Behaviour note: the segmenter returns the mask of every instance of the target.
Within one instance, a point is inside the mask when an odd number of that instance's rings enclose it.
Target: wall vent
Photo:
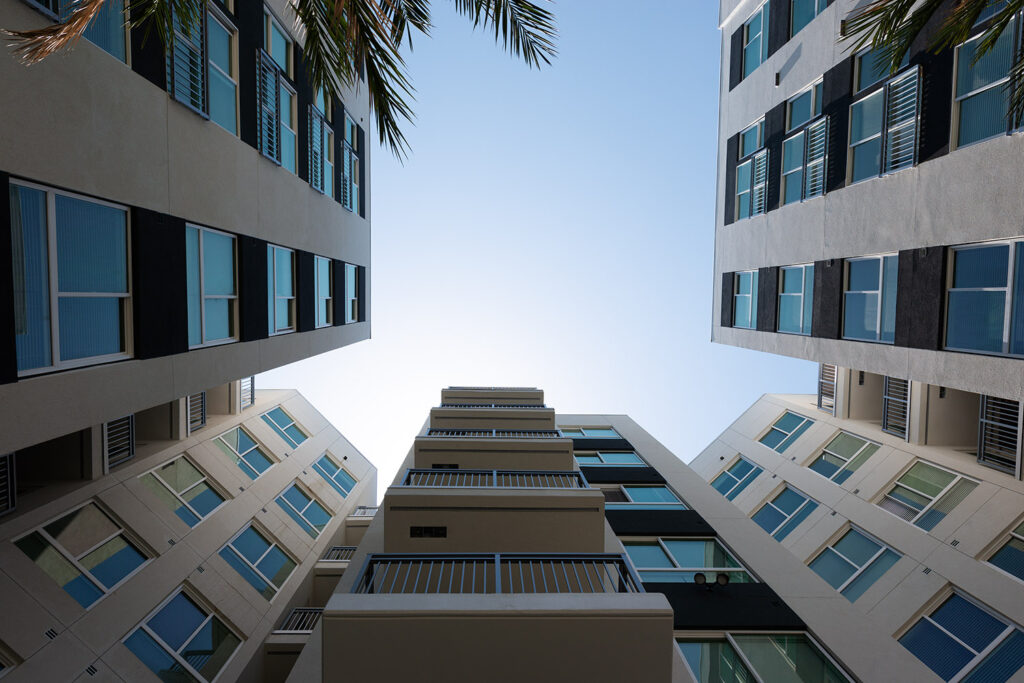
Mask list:
[[[924,574],[930,574],[932,570],[930,568],[926,567],[925,567],[922,572]]]
[[[176,543],[177,542],[173,539],[168,539],[168,543],[170,546],[174,546]]]
[[[955,547],[959,545],[960,541],[955,539],[949,544],[953,547]]]
[[[447,538],[447,527],[443,526],[410,526],[410,538]]]
[[[57,631],[51,628],[52,629],[48,629],[43,633],[51,640],[55,639],[58,635]]]
[[[205,568],[201,565],[197,567],[197,573],[201,573],[200,574],[205,572]]]
[[[206,391],[187,396],[188,417],[189,421],[188,430],[190,434],[200,429],[206,425],[207,420]]]
[[[98,669],[93,665],[89,665],[86,669],[85,671],[90,677],[95,676],[97,672],[98,674]]]

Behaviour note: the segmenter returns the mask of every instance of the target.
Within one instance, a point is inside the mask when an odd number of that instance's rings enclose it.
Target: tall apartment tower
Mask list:
[[[317,618],[375,511],[376,469],[296,391],[258,391],[240,411],[229,400],[238,387],[224,386],[208,393],[202,423],[194,422],[186,437],[155,440],[139,445],[134,459],[84,484],[69,482],[48,489],[48,499],[0,518],[0,678],[7,681],[147,682],[152,681],[283,681],[304,644],[311,620]]]
[[[997,472],[978,460],[970,448],[958,447],[957,436],[974,430],[977,414],[962,410],[964,397],[926,385],[919,389],[924,399],[902,409],[911,435],[927,430],[949,436],[937,444],[907,438],[882,419],[896,410],[881,395],[882,377],[845,371],[836,388],[818,396],[766,395],[757,401],[691,463],[691,467],[739,511],[763,529],[762,538],[789,552],[821,578],[806,579],[813,588],[831,587],[870,622],[869,630],[898,644],[930,668],[936,675],[912,680],[1024,681],[1024,485],[1015,477]],[[891,675],[879,680],[910,680]]]
[[[1021,477],[1021,402],[1024,395],[1024,203],[1018,180],[1024,137],[1006,114],[1009,68],[1021,43],[1022,16],[1012,18],[993,50],[975,61],[980,35],[1002,4],[996,1],[981,14],[974,36],[959,46],[934,52],[928,49],[948,9],[941,10],[910,49],[904,65],[894,75],[879,64],[873,51],[853,52],[843,36],[848,15],[863,3],[852,0],[722,0],[719,7],[722,33],[713,341],[821,362],[822,381],[842,384],[848,374],[887,398],[884,420],[901,433],[899,406],[908,402],[929,414],[923,431],[907,434],[911,442],[969,448],[996,480]],[[845,403],[853,412],[836,415],[859,419],[858,406]],[[946,423],[936,413],[958,416]],[[883,405],[872,396],[872,411]]]
[[[369,217],[368,96],[362,88],[329,102],[310,86],[292,11],[286,0],[208,0],[199,27],[190,35],[176,30],[166,49],[152,26],[127,29],[129,1],[110,0],[72,49],[26,68],[6,48],[0,58],[0,79],[8,95],[0,112],[0,360],[0,514],[35,505],[32,497],[112,473],[138,442],[189,437],[185,413],[207,393],[238,386],[238,379],[369,338]],[[0,27],[32,30],[50,25],[70,10],[67,0],[0,0]],[[238,411],[242,396],[233,394],[218,410]]]
[[[544,403],[543,391],[531,388],[449,387],[431,412],[295,665],[287,681],[333,680],[430,681],[614,680],[674,682],[741,681],[821,683],[848,681],[930,681],[930,671],[854,606],[625,415],[559,415]]]

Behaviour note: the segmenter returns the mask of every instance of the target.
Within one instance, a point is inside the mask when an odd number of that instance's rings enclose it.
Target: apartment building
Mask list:
[[[626,415],[556,415],[539,389],[522,387],[448,387],[417,437],[287,680],[480,681],[563,680],[829,682],[935,679],[927,668],[806,566]]]
[[[129,1],[109,1],[74,48],[27,68],[6,49],[0,59],[0,78],[8,95],[0,112],[0,258],[5,276],[0,279],[0,405],[4,406],[0,459],[5,499],[26,487],[7,477],[36,468],[27,452],[84,436],[94,428],[254,374],[369,338],[369,223],[368,93],[357,88],[330,102],[310,86],[292,11],[286,0],[206,2],[200,27],[188,35],[176,30],[166,49],[153,27],[127,28]],[[71,4],[63,0],[0,0],[0,26],[9,29],[39,29],[66,15]]]
[[[5,618],[0,619],[0,676],[5,681],[283,681],[303,644],[302,625],[325,603],[375,510],[376,469],[296,391],[264,390],[249,394],[241,404],[230,401],[242,390],[238,381],[207,391],[205,410],[190,413],[187,433],[139,442],[133,459],[111,472],[82,483],[68,481],[48,487],[49,499],[0,518],[0,578]],[[170,406],[162,416],[151,414],[137,424],[174,418]],[[54,451],[54,468],[64,465]]]
[[[744,517],[763,529],[761,536],[789,553],[818,576],[806,581],[815,589],[829,587],[869,620],[871,630],[920,660],[937,676],[912,680],[1024,681],[1024,485],[1011,468],[1002,473],[977,456],[975,436],[993,429],[978,412],[978,395],[914,382],[908,396],[894,397],[881,376],[839,367],[835,383],[823,382],[819,395],[766,395],[757,401],[691,463],[692,468]],[[889,675],[882,680],[911,680]]]
[[[1006,117],[1009,69],[1021,41],[1022,16],[1013,16],[993,50],[976,61],[980,35],[1003,3],[995,2],[981,14],[973,36],[961,45],[935,52],[927,48],[941,26],[944,9],[926,27],[896,74],[882,67],[871,50],[854,52],[843,39],[849,14],[864,3],[856,0],[722,0],[719,7],[722,38],[717,191],[713,341],[815,361],[891,378],[995,398],[1007,411],[1007,424],[1018,423],[1024,388],[1024,308],[1024,200],[1017,179],[1024,142],[1018,123]]]

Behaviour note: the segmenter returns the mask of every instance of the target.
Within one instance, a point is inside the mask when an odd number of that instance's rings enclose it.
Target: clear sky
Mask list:
[[[436,0],[433,38],[417,38],[407,63],[417,92],[415,124],[405,128],[413,153],[403,166],[381,148],[371,150],[372,251],[371,288],[372,339],[260,375],[257,387],[297,388],[379,468],[380,491],[389,483],[444,385],[538,386],[558,412],[627,413],[686,462],[690,460],[763,393],[813,393],[817,367],[806,362],[710,343],[720,35],[715,0],[564,0],[554,5],[560,31],[558,59],[542,71],[531,70],[496,47],[492,38]]]

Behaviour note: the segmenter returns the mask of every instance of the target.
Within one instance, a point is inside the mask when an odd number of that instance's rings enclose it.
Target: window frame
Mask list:
[[[285,29],[284,25],[264,3],[263,10],[264,18],[263,41],[263,49],[268,54],[284,75],[289,79],[293,79],[295,43],[289,32]],[[272,27],[276,27],[286,41],[286,65],[282,66],[273,56],[272,47]]]
[[[45,193],[46,207],[45,223],[47,258],[47,302],[49,317],[49,335],[50,365],[16,371],[19,378],[114,362],[134,358],[133,283],[133,254],[131,212],[127,206],[11,177],[7,187],[23,187]],[[70,292],[63,295],[69,298],[87,298],[102,294],[104,298],[120,298],[122,327],[121,336],[124,350],[118,353],[80,358],[65,361],[60,358],[60,327],[59,302],[62,295],[59,289],[59,272],[57,236],[56,201],[58,195],[123,211],[125,218],[125,265],[126,293],[102,292]],[[15,229],[12,223],[11,232]]]
[[[315,302],[314,329],[333,326],[334,290],[334,273],[333,260],[319,255],[314,255]],[[321,264],[326,264],[328,281],[328,291],[325,296],[321,289],[319,268]],[[320,306],[322,301],[326,301],[326,317],[325,321],[320,321]]]
[[[706,577],[713,581],[717,573],[724,573],[728,574],[745,573],[749,580],[745,583],[759,583],[758,579],[751,572],[719,538],[712,536],[670,536],[620,536],[619,541],[623,544],[623,549],[640,578],[642,582],[674,582],[689,583],[689,581],[678,581],[674,579],[663,580],[644,578],[641,572],[705,573]],[[716,544],[720,549],[736,563],[736,567],[683,567],[665,544],[665,540],[672,541],[709,541]],[[628,543],[650,545],[655,545],[659,547],[673,565],[672,567],[642,568],[635,563],[625,547]],[[707,577],[709,572],[712,576]]]
[[[780,542],[802,524],[821,504],[815,499],[786,482],[775,494],[766,499],[751,515],[751,519],[771,536]],[[769,506],[785,517],[770,531],[761,527],[754,518],[764,509]],[[790,515],[773,503],[787,490],[791,491],[805,499]],[[811,507],[806,515],[794,526],[780,536],[775,536],[806,508]]]
[[[864,57],[873,52],[869,47],[857,53],[854,59],[854,99],[848,107],[849,122],[847,133],[847,156],[846,183],[851,185],[890,175],[918,165],[918,150],[921,133],[922,84],[922,71],[919,65],[910,65],[906,57],[896,73],[884,75],[877,80],[858,89]],[[861,106],[874,97],[881,97],[879,127],[877,132],[853,141],[853,112],[855,107]],[[893,131],[912,127],[914,131],[913,146],[910,163],[894,168],[889,168],[890,145],[894,139]],[[892,121],[890,109],[896,95],[896,86],[901,86],[909,79],[915,80],[914,113],[910,119]],[[854,152],[856,147],[871,143],[879,139],[878,166],[877,172],[858,179],[854,178]]]
[[[660,509],[681,510],[692,509],[683,500],[674,489],[666,483],[660,484],[622,483],[618,484],[609,484],[593,485],[602,492],[616,490],[625,497],[627,501],[613,502],[605,502],[605,509],[643,509],[656,510]],[[662,502],[634,501],[626,487],[639,488],[663,489],[674,497],[676,502]]]
[[[202,341],[198,344],[189,344],[189,350],[238,342],[240,318],[239,293],[238,242],[237,236],[231,233],[191,223],[186,222],[186,229],[197,229],[199,238],[199,261],[198,265],[199,285],[199,297],[200,337]],[[205,292],[205,276],[206,266],[204,258],[204,232],[218,234],[228,237],[232,240],[233,282],[235,295],[213,295],[207,296]],[[206,308],[205,304],[207,299],[224,299],[229,300],[231,329],[235,332],[231,337],[206,341]]]
[[[230,499],[210,476],[189,457],[185,452],[178,456],[162,463],[139,475],[137,479],[141,481],[145,476],[150,475],[174,498],[178,500],[180,504],[186,507],[199,520],[193,525],[189,525],[191,529],[196,527],[219,510]],[[179,493],[158,474],[158,470],[171,463],[183,459],[202,475],[201,479],[195,482],[183,491]],[[221,503],[211,510],[205,516],[201,514],[187,501],[183,498],[183,494],[204,483],[212,490],[222,498]]]
[[[298,134],[298,100],[297,89],[290,84],[286,79],[280,79],[279,86],[282,92],[278,95],[279,147],[279,166],[298,177],[298,161],[300,149],[300,142]],[[294,141],[292,157],[286,161],[283,143],[285,132],[289,133]],[[282,112],[285,99],[282,94],[286,91],[289,95],[289,119],[292,125],[288,126]]]
[[[943,318],[943,350],[983,355],[1017,358],[1024,357],[1024,354],[1015,354],[1011,351],[1013,343],[1014,303],[1015,290],[1019,288],[1024,290],[1024,282],[1015,282],[1015,269],[1017,265],[1018,245],[1022,245],[1021,255],[1024,259],[1024,238],[962,244],[950,247],[946,256],[947,260]],[[955,291],[999,291],[1004,293],[1002,344],[1002,351],[992,351],[951,346],[948,343],[950,315],[950,294]],[[1002,287],[974,287],[954,288],[956,257],[957,252],[1004,246],[1008,247],[1006,285]],[[1017,314],[1024,317],[1024,306]]]
[[[957,83],[961,59],[961,50],[967,45],[984,39],[986,31],[982,30],[953,48],[952,95],[951,124],[949,140],[951,151],[970,146],[1011,134],[1024,126],[1024,121],[1014,122],[1011,116],[1006,116],[1004,130],[983,138],[962,144],[959,139],[962,102],[968,99],[998,87],[1003,89],[1011,80],[1012,64],[1006,75],[994,82],[961,95],[957,95]],[[1024,29],[1024,15],[1018,13],[1009,20],[1012,24],[1011,45],[1011,55],[1017,55],[1022,48],[1022,29]],[[983,24],[993,17],[989,16],[976,24]],[[1003,32],[1011,28],[1009,24]],[[1017,83],[1016,88],[1024,87]],[[983,13],[991,8],[985,7]]]
[[[732,501],[764,471],[764,468],[756,464],[741,454],[738,454],[735,460],[729,465],[723,469],[707,483],[711,486],[728,500]],[[734,481],[732,485],[727,492],[717,489],[713,484],[724,476],[731,477]],[[743,461],[752,467],[743,478],[738,478],[731,470],[740,464]]]
[[[299,483],[299,479],[294,479],[274,498],[280,507],[285,505],[308,525],[308,529],[290,514],[288,516],[306,533],[316,540],[327,529],[318,530],[314,524],[304,516],[304,512],[310,508],[314,503],[320,506],[326,513],[331,521],[335,517],[331,508],[323,503],[306,487]],[[283,496],[294,487],[310,500],[301,511]]]
[[[360,298],[359,285],[359,266],[345,262],[344,267],[345,287],[344,285],[345,301],[345,315],[344,324],[348,324],[360,322],[359,309]],[[353,287],[349,287],[349,277],[350,273]]]
[[[638,454],[634,451],[630,450],[608,450],[604,451],[594,450],[585,450],[575,451],[574,449],[573,455],[579,467],[649,467],[650,465]],[[603,454],[630,454],[636,457],[639,462],[631,463],[621,463],[605,462],[603,458]],[[600,462],[594,463],[579,463],[576,455],[584,455],[590,457],[597,457]]]
[[[800,0],[790,0],[790,5],[789,28],[788,34],[790,39],[794,38],[800,31],[811,23],[828,8],[827,0],[807,0],[813,5],[814,9],[813,15],[808,22],[799,28],[795,28],[795,5]]]
[[[213,441],[220,441],[235,454],[236,460],[234,464],[240,469],[254,482],[278,463],[277,459],[271,455],[269,449],[264,448],[260,441],[251,434],[241,423],[214,437]],[[237,429],[242,431],[255,445],[248,449],[243,453],[237,453],[239,452],[222,437]],[[262,454],[271,464],[262,471],[258,471],[244,459],[244,456],[255,450]],[[255,473],[256,477],[249,477],[247,468]],[[244,463],[245,467],[241,464]]]
[[[887,258],[895,258],[897,283],[895,289],[896,297],[892,304],[894,317],[899,294],[898,279],[899,258],[898,252],[890,252],[881,254],[844,259],[842,315],[842,340],[893,345],[895,341],[895,329],[893,332],[894,340],[882,340],[882,325],[885,311],[883,306],[887,303],[884,299],[886,280],[885,274]],[[846,330],[847,294],[869,294],[875,293],[877,297],[877,312],[875,324],[875,340],[848,336]],[[850,263],[878,260],[878,288],[873,290],[850,290]]]
[[[270,280],[268,284],[268,295],[272,301],[270,308],[273,312],[268,326],[269,337],[297,332],[297,299],[296,254],[295,250],[268,242],[268,264]],[[282,296],[277,293],[277,251],[290,253],[291,265],[291,295]],[[278,327],[277,314],[277,304],[279,299],[286,300],[291,321],[290,327]]]
[[[750,76],[761,65],[767,61],[768,55],[768,37],[770,6],[770,0],[765,0],[747,17],[742,26],[742,47],[741,70],[744,79]],[[747,49],[755,39],[750,37],[750,23],[757,14],[761,14],[761,23],[756,38],[759,42],[758,51],[759,58],[757,64],[750,67],[747,58]]]
[[[246,641],[227,620],[218,616],[217,610],[209,607],[207,602],[188,585],[182,584],[152,610],[119,641],[134,657],[139,658],[125,643],[140,629],[155,642],[167,654],[192,677],[201,682],[213,683],[228,666]],[[191,666],[184,657],[180,657],[179,650],[187,645],[211,620],[216,618],[239,642],[212,679],[207,679]],[[146,623],[171,603],[170,602],[181,593],[200,610],[206,613],[204,620],[193,632],[188,635],[178,651],[172,648]],[[147,664],[139,659],[143,666],[150,670]]]
[[[733,274],[733,308],[732,327],[740,329],[744,329],[757,330],[757,314],[759,279],[759,270],[752,270],[738,271]],[[748,324],[740,324],[737,315],[738,308],[736,304],[738,299],[746,296],[749,300],[748,309],[750,313]],[[742,275],[750,275],[750,294],[741,294],[739,285]]]
[[[329,486],[343,498],[347,498],[358,484],[360,480],[351,473],[350,471],[337,461],[329,451],[325,451],[321,456],[314,461],[311,467],[323,478]],[[344,486],[335,478],[339,472],[344,472],[354,482],[351,488],[345,493]],[[338,469],[334,475],[329,475],[326,470],[320,464],[325,458]]]
[[[344,114],[342,146],[342,174],[341,178],[342,188],[342,204],[345,209],[361,216],[362,210],[360,202],[360,173],[362,151],[359,142],[359,126],[347,112]]]
[[[915,458],[909,465],[884,488],[875,501],[875,505],[886,512],[903,521],[930,533],[931,529],[925,529],[917,524],[930,511],[961,481],[973,482],[976,486],[981,483],[978,480],[921,458]],[[918,462],[934,468],[954,475],[947,485],[933,497],[910,486],[900,481]],[[906,508],[911,508],[904,503],[897,501],[890,496],[897,486],[903,487],[920,496],[930,499],[928,503],[918,511],[912,519],[905,519],[881,506],[880,503],[887,498]]]
[[[784,409],[783,414],[776,418],[761,435],[757,439],[758,443],[763,445],[778,453],[782,453],[812,426],[815,424],[815,420],[790,410]],[[781,428],[776,426],[788,414],[801,418],[804,421],[799,424],[791,431],[787,432]],[[778,450],[776,446],[770,446],[762,441],[773,430],[777,431],[785,435],[777,446],[782,446],[782,450]]]
[[[790,636],[801,636],[824,661],[828,663],[850,683],[854,680],[849,675],[844,667],[826,651],[818,641],[807,631],[781,629],[768,631],[762,630],[745,630],[741,629],[721,630],[715,630],[696,633],[673,630],[673,640],[688,671],[698,683],[702,680],[698,673],[693,672],[689,662],[678,646],[680,641],[701,643],[719,641],[727,643],[733,650],[740,661],[751,675],[754,683],[770,683],[753,666],[748,657],[739,646],[733,637],[735,635]]]
[[[813,305],[814,263],[801,264],[779,267],[779,281],[777,291],[776,332],[801,336],[808,336],[812,335],[813,313]],[[799,297],[800,322],[799,326],[800,331],[782,330],[782,309],[783,297]],[[789,292],[784,292],[785,271],[800,269],[801,289],[799,293]],[[806,314],[806,297],[810,297],[812,304],[812,309],[810,313],[810,320],[805,320]],[[808,292],[808,277],[810,277],[810,292]],[[804,332],[805,322],[807,328]]]
[[[233,131],[227,129],[214,119],[209,111],[205,114],[209,120],[236,137],[240,135],[240,96],[239,87],[238,28],[228,15],[221,11],[212,1],[206,5],[207,17],[207,27],[210,21],[214,21],[222,27],[229,36],[229,48],[232,74],[225,73],[223,69],[213,61],[209,54],[209,29],[207,28],[207,35],[203,37],[206,42],[207,60],[206,86],[209,93],[211,78],[211,70],[215,69],[234,85],[234,100],[235,130]],[[210,98],[207,94],[207,109],[210,109]]]
[[[267,425],[292,448],[297,448],[303,443],[308,440],[311,436],[303,426],[299,424],[295,418],[281,405],[276,405],[271,408],[260,415],[263,422]],[[269,415],[276,410],[280,410],[291,422],[284,426],[280,425]],[[304,436],[304,440],[295,443],[292,437],[288,435],[286,430],[293,426],[297,428]]]
[[[831,437],[825,445],[815,451],[815,455],[805,467],[810,470],[836,484],[841,485],[874,454],[881,448],[882,444],[845,430],[841,430]],[[851,457],[847,458],[827,449],[833,442],[844,434],[864,442]],[[825,475],[817,470],[813,469],[813,465],[820,461],[826,454],[843,461],[843,465],[829,476]],[[851,470],[850,465],[867,450],[874,445],[875,449],[869,454]],[[839,482],[835,479],[845,472],[850,473]]]
[[[844,561],[857,568],[840,586],[834,587],[836,591],[848,599],[851,603],[863,596],[863,592],[856,598],[851,600],[844,592],[850,586],[888,552],[894,553],[897,557],[896,562],[903,558],[903,554],[893,548],[857,526],[849,524],[842,533],[836,536],[807,562],[807,566],[817,573],[811,565],[830,550],[837,555]],[[859,566],[852,560],[834,547],[851,533],[857,533],[880,547],[864,564]],[[863,590],[865,592],[884,575],[885,571]],[[818,574],[822,579],[827,581],[824,576]]]
[[[1010,528],[1010,530],[1004,534],[1003,541],[995,549],[987,555],[985,562],[996,570],[1018,581],[1024,582],[1024,569],[1019,576],[993,563],[993,558],[1015,540],[1024,545],[1024,521],[1020,521],[1019,523]]]
[[[230,551],[246,566],[265,582],[269,588],[273,591],[273,595],[268,598],[260,592],[261,597],[265,598],[270,604],[279,595],[283,587],[292,576],[301,563],[276,538],[255,521],[250,521],[221,546],[217,554],[223,561],[222,552]],[[268,544],[268,548],[259,559],[261,560],[276,547],[295,565],[279,587],[270,577],[268,577],[258,568],[259,560],[255,564],[250,561],[232,544],[239,538],[250,528]],[[240,578],[254,589],[245,577],[239,574]]]

